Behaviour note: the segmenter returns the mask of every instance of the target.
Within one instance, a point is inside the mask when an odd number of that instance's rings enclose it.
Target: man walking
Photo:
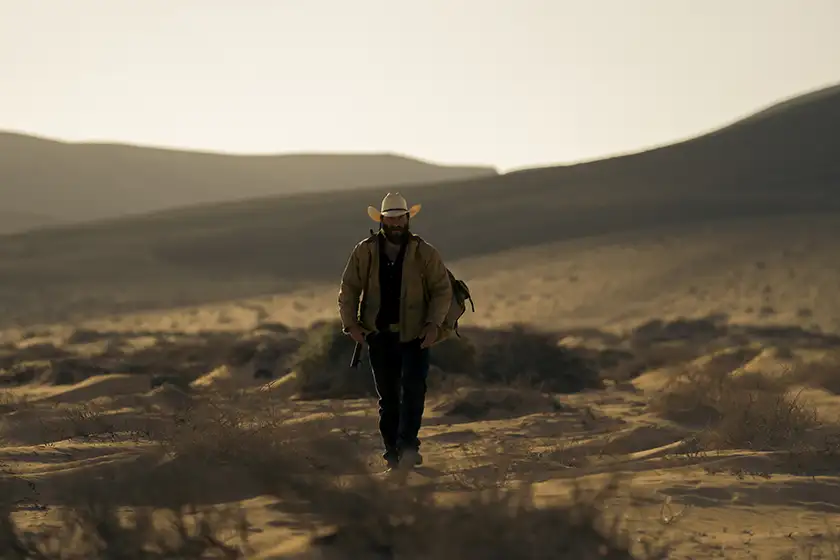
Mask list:
[[[388,193],[382,200],[380,209],[368,207],[368,215],[380,225],[379,231],[355,246],[344,269],[338,297],[340,315],[344,330],[358,343],[368,343],[370,363],[379,400],[379,429],[385,449],[383,457],[391,469],[400,464],[414,466],[422,463],[418,435],[424,410],[427,377],[429,368],[429,348],[441,339],[441,326],[451,305],[452,289],[449,277],[439,252],[431,245],[409,231],[410,219],[420,211],[420,204],[410,207],[399,193]]]

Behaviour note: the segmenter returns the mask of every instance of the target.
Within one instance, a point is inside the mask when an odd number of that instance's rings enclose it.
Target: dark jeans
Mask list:
[[[427,377],[429,369],[429,348],[421,348],[421,338],[405,343],[400,342],[398,333],[378,332],[368,337],[370,363],[379,399],[379,429],[386,451],[396,451],[408,448],[419,449],[420,442],[418,436],[424,410]]]

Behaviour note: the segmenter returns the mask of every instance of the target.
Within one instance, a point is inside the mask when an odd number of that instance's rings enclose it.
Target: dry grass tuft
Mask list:
[[[670,381],[663,392],[654,397],[650,404],[651,409],[668,419],[706,429],[701,439],[705,448],[743,448],[755,450],[770,450],[789,449],[797,443],[803,442],[820,427],[815,408],[789,389],[788,380],[770,377],[755,373],[736,373],[713,367],[698,367],[687,370]]]

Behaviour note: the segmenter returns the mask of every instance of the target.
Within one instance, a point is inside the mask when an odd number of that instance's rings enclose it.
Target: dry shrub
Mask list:
[[[242,339],[234,342],[230,347],[225,361],[227,365],[236,367],[245,365],[253,360],[259,349],[260,341],[255,339]]]
[[[476,342],[477,356],[475,376],[479,382],[512,386],[525,386],[548,392],[571,393],[593,388],[602,388],[603,384],[597,370],[572,351],[559,345],[556,335],[539,331],[523,325],[515,325],[509,329],[484,332]]]
[[[447,372],[432,364],[430,367],[426,385],[428,398],[434,399],[451,395],[463,388],[475,386],[475,382],[468,374]]]
[[[454,505],[442,506],[436,503],[427,487],[392,489],[389,499],[382,503],[374,502],[371,495],[355,495],[359,516],[342,515],[341,521],[333,522],[334,530],[315,542],[332,553],[329,557],[349,560],[355,558],[395,558],[415,560],[430,558],[445,560],[478,559],[499,560],[511,558],[538,559],[573,558],[583,560],[608,559],[667,558],[665,546],[645,543],[637,555],[631,554],[631,544],[627,534],[614,519],[610,520],[600,511],[603,504],[617,489],[609,484],[600,491],[588,493],[576,488],[571,504],[538,507],[534,504],[532,487],[526,484],[514,489],[493,488],[471,493],[467,499]]]
[[[278,474],[287,472],[290,465],[287,460],[298,456],[289,449],[288,445],[298,445],[301,428],[296,424],[283,425],[292,416],[275,402],[269,391],[260,391],[253,393],[240,392],[227,395],[210,395],[203,398],[194,398],[189,405],[175,414],[168,430],[156,432],[152,437],[161,443],[166,454],[183,462],[190,462],[192,466],[217,467],[221,465],[237,465],[246,470],[258,462],[275,461],[274,467],[282,467]],[[280,462],[285,457],[287,462]]]
[[[150,377],[150,389],[156,389],[165,385],[168,385],[174,387],[183,392],[189,392],[191,389],[190,379],[180,375],[155,374]]]
[[[507,387],[476,387],[471,388],[460,388],[435,408],[447,416],[463,417],[472,421],[479,420],[510,418],[543,412],[555,412],[563,409],[562,405],[553,396],[532,390]]]
[[[97,365],[87,358],[73,357],[64,357],[45,360],[28,360],[20,361],[0,371],[0,383],[9,386],[17,386],[29,383],[34,383],[54,385],[66,385],[82,381],[92,376],[105,374],[107,370]]]
[[[560,346],[556,334],[539,331],[523,325],[515,325],[508,329],[465,329],[461,336],[447,339],[433,346],[430,352],[430,363],[447,377],[459,376],[459,384],[466,378],[474,385],[495,385],[559,393],[572,393],[591,388],[603,387],[597,368],[584,359],[581,353]]]
[[[241,394],[205,398],[198,396],[163,425],[151,423],[145,438],[158,443],[133,463],[116,465],[113,469],[86,476],[82,470],[72,484],[55,487],[52,492],[64,506],[38,531],[23,532],[13,521],[11,504],[0,503],[0,549],[10,558],[49,560],[182,558],[245,558],[248,551],[247,522],[240,508],[201,505],[238,501],[243,495],[218,495],[219,489],[241,492],[243,484],[252,486],[254,496],[262,490],[283,489],[282,479],[305,471],[308,457],[299,453],[303,449],[293,437],[296,429],[289,427],[280,432],[280,422],[271,421],[272,410],[265,398],[242,398]],[[6,496],[13,479],[0,473],[0,494]],[[71,419],[86,425],[87,415]]]
[[[33,361],[23,361],[15,363],[0,371],[0,385],[7,386],[19,386],[24,384],[36,382],[43,383],[52,383],[51,375],[52,369],[50,360],[35,360]]]
[[[477,351],[475,346],[469,338],[462,336],[456,337],[448,338],[433,346],[430,351],[430,363],[447,373],[473,373],[476,368]]]
[[[646,372],[665,367],[672,367],[690,362],[695,359],[706,350],[701,347],[694,347],[681,341],[657,341],[649,343],[641,343],[636,341],[630,346],[631,350],[622,356],[623,360],[615,366],[608,368],[605,373],[608,378],[619,382],[631,380]]]
[[[343,398],[361,398],[375,395],[372,376],[363,356],[358,369],[353,369],[349,367],[355,344],[353,340],[343,332],[340,321],[330,321],[315,325],[307,332],[306,338],[293,359],[293,368],[296,372],[299,398],[306,399]]]
[[[469,338],[462,337],[460,338],[449,338],[433,346],[430,352],[430,368],[427,383],[427,391],[430,396],[452,395],[460,388],[474,385],[476,350]]]
[[[98,342],[103,339],[107,339],[113,337],[108,333],[104,333],[96,330],[83,327],[75,327],[69,334],[64,341],[69,344],[86,344]]]
[[[75,438],[84,439],[92,439],[96,438],[113,439],[115,432],[119,432],[119,428],[102,408],[94,406],[87,403],[60,406],[56,408],[58,413],[55,417],[47,417],[41,422],[45,433],[52,439],[58,441]]]
[[[196,503],[234,501],[265,494],[279,499],[275,507],[294,517],[313,536],[312,545],[329,550],[330,558],[434,558],[447,559],[556,558],[602,559],[665,558],[665,550],[649,548],[644,555],[632,556],[627,531],[605,514],[605,502],[615,494],[616,487],[596,494],[577,493],[568,504],[536,507],[530,485],[508,490],[489,483],[482,491],[474,488],[461,500],[444,504],[435,498],[436,485],[406,485],[369,474],[366,457],[358,452],[358,442],[344,434],[333,432],[322,423],[335,423],[335,418],[296,423],[294,410],[281,409],[269,394],[239,394],[195,400],[189,408],[172,418],[167,428],[150,434],[161,443],[161,455],[136,467],[121,466],[109,476],[75,480],[66,490],[73,493],[55,527],[24,533],[14,523],[10,505],[0,502],[0,547],[8,558],[58,559],[163,558],[242,558],[249,554],[248,523],[241,510],[200,507]],[[123,508],[129,491],[134,499],[150,496],[169,501]],[[227,500],[216,494],[249,484],[251,493]],[[7,479],[0,477],[0,491]]]
[[[705,448],[746,448],[756,450],[789,449],[815,430],[819,425],[814,407],[801,400],[797,394],[791,392],[785,380],[754,373],[735,374],[715,368],[698,368],[688,370],[670,381],[663,392],[653,398],[650,404],[652,410],[674,421],[707,428],[701,439]]]
[[[6,392],[0,389],[0,414],[5,414],[12,413],[19,410],[25,409],[29,404],[26,396],[8,392]],[[2,426],[2,422],[0,422],[0,426]]]
[[[237,559],[245,557],[242,548],[224,543],[220,534],[241,532],[242,520],[238,510],[230,508],[205,508],[197,511],[193,508],[148,510],[138,510],[128,513],[107,501],[95,500],[83,505],[58,511],[53,525],[44,527],[41,532],[21,531],[13,521],[9,512],[0,511],[0,545],[4,559],[17,560],[100,560],[123,559],[129,560],[226,558]]]
[[[720,315],[711,315],[703,318],[679,318],[668,321],[657,319],[651,320],[634,328],[630,335],[631,340],[634,346],[640,344],[647,345],[652,343],[672,341],[691,342],[691,346],[701,346],[719,339],[726,335],[728,331],[727,317]]]
[[[12,366],[17,363],[30,361],[53,360],[69,357],[73,354],[65,349],[56,346],[50,343],[38,343],[19,346],[12,344],[7,344],[0,352],[0,368],[5,369]]]
[[[747,447],[760,450],[790,449],[803,442],[810,433],[819,426],[815,409],[800,400],[799,395],[788,392],[753,391],[738,393],[738,397],[729,399],[715,428],[709,435],[709,444],[717,448]]]
[[[826,357],[823,361],[817,361],[799,365],[793,370],[793,378],[798,382],[808,386],[820,388],[835,394],[840,394],[840,355],[835,354]]]

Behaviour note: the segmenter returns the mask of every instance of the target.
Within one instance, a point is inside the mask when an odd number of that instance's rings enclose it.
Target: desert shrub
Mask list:
[[[100,340],[109,338],[109,334],[100,332],[96,330],[82,327],[75,327],[65,339],[68,344],[85,344],[99,342]]]
[[[700,439],[706,448],[723,448],[742,447],[759,450],[787,449],[804,442],[806,436],[819,426],[815,408],[790,391],[786,380],[768,377],[758,373],[733,374],[719,370],[698,368],[684,372],[670,381],[663,391],[651,400],[650,408],[659,414],[674,421],[706,428]]]
[[[69,357],[73,354],[65,349],[57,347],[50,343],[40,343],[19,347],[15,345],[7,345],[0,354],[0,368],[6,369],[17,363],[22,362],[50,360],[56,360]]]
[[[108,369],[99,364],[94,361],[84,357],[70,357],[66,358],[55,359],[51,361],[50,368],[44,377],[43,380],[55,385],[67,385],[80,382],[94,376],[101,375],[109,373]]]
[[[511,418],[537,413],[550,412],[556,412],[562,409],[561,404],[550,395],[544,394],[533,390],[505,387],[473,387],[457,389],[435,408],[447,416],[463,417],[472,421],[492,419]]]
[[[707,438],[711,446],[722,448],[742,447],[746,446],[752,449],[788,449],[805,442],[810,432],[819,426],[815,408],[802,401],[798,395],[788,391],[780,392],[748,390],[737,392],[723,403],[721,418]]]
[[[461,337],[454,337],[446,339],[433,346],[430,352],[430,363],[435,366],[448,373],[467,373],[474,372],[476,365],[476,348],[469,338],[463,336]]]
[[[72,506],[56,509],[37,530],[27,530],[19,526],[14,517],[14,504],[9,500],[0,499],[0,550],[4,559],[25,560],[105,560],[117,558],[144,560],[178,558],[188,559],[211,558],[244,559],[247,542],[243,530],[245,526],[242,511],[236,507],[199,507],[190,505],[183,507],[137,508],[129,512],[100,489],[95,478],[78,485]],[[12,494],[5,492],[16,482],[19,486],[27,483],[12,473],[4,472],[0,464],[0,496],[5,498]],[[239,535],[239,542],[229,543],[231,535]]]
[[[521,385],[549,392],[566,393],[578,392],[590,388],[599,388],[603,386],[597,370],[573,352],[559,345],[555,335],[538,331],[522,325],[515,325],[508,330],[489,331],[482,334],[480,342],[476,342],[477,352],[475,375],[478,380],[489,383],[508,385]]]
[[[288,334],[292,332],[292,329],[288,326],[280,322],[272,321],[266,321],[258,324],[255,330],[264,332],[268,332],[280,334]]]
[[[253,360],[258,351],[260,345],[260,341],[255,339],[240,339],[231,344],[225,360],[227,365],[235,367],[244,365]]]
[[[184,510],[165,508],[155,511],[141,510],[127,516],[116,506],[99,501],[59,511],[55,525],[41,532],[20,531],[9,514],[0,516],[0,542],[5,558],[24,560],[105,560],[120,558],[128,560],[225,558],[234,559],[245,558],[242,547],[224,543],[217,534],[238,531],[238,519],[227,510],[232,508],[188,508]]]
[[[453,394],[462,388],[473,387],[476,385],[475,379],[469,374],[463,373],[453,373],[445,371],[433,364],[430,367],[427,379],[427,395],[431,398],[436,398]]]
[[[535,559],[573,558],[583,560],[607,559],[620,560],[639,558],[658,559],[667,557],[666,546],[644,543],[638,554],[632,554],[630,538],[617,525],[606,520],[600,509],[606,497],[606,492],[588,495],[576,490],[571,504],[535,507],[531,486],[524,485],[514,490],[499,489],[472,493],[464,503],[446,506],[435,504],[428,487],[393,489],[388,499],[380,503],[372,502],[372,495],[355,495],[356,508],[365,513],[354,516],[342,515],[340,519],[332,519],[335,530],[315,541],[332,558],[396,558],[413,559],[438,558],[442,560],[481,559],[498,560],[510,558]]]
[[[9,386],[17,386],[33,382],[44,383],[54,383],[52,363],[48,360],[38,360],[36,361],[24,361],[18,362],[7,368],[0,370],[0,385]]]
[[[840,355],[833,354],[820,361],[816,361],[805,364],[798,364],[793,371],[793,377],[796,381],[805,385],[822,389],[835,394],[840,394]]]
[[[342,332],[340,321],[331,321],[315,325],[308,331],[305,339],[293,359],[293,368],[296,373],[298,395],[302,398],[357,398],[375,395],[372,377],[365,363],[364,355],[358,369],[351,369],[349,365],[355,344],[351,338]]]
[[[160,387],[166,384],[176,387],[182,391],[191,391],[190,379],[184,376],[178,375],[155,374],[150,377],[150,388],[153,389]]]
[[[24,395],[20,395],[4,391],[0,388],[0,414],[6,414],[11,413],[26,407],[28,403],[27,397]],[[0,426],[2,426],[2,422],[0,422]]]
[[[670,321],[665,321],[658,319],[652,320],[636,327],[630,334],[631,342],[635,344],[650,344],[656,342],[679,341],[684,342],[691,341],[693,346],[700,346],[716,340],[726,335],[728,328],[725,316],[712,316],[700,318],[680,318]]]

